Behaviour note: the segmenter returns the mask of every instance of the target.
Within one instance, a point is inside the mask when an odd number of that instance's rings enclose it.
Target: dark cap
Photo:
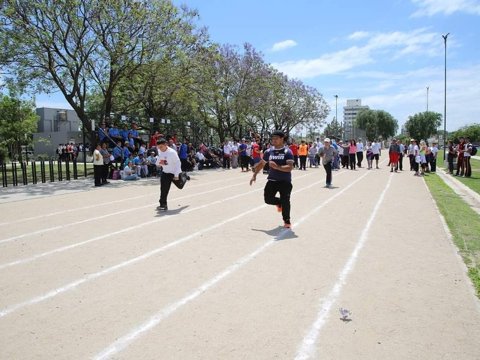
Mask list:
[[[271,137],[276,136],[283,138],[281,139],[285,138],[285,135],[283,131],[279,130],[276,130],[271,133]]]
[[[164,138],[161,138],[157,140],[157,145],[162,144],[168,143],[166,142],[168,141]]]

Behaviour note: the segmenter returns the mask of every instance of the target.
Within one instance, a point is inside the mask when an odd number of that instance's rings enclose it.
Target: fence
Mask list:
[[[13,162],[10,164],[0,163],[0,176],[2,179],[2,186],[7,187],[11,185],[15,186],[42,183],[60,181],[78,180],[79,176],[77,161],[68,161],[40,160],[42,161],[20,162]],[[82,168],[81,177],[88,177],[88,170]]]

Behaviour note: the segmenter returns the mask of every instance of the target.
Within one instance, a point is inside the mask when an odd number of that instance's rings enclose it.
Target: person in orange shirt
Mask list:
[[[304,140],[302,140],[300,145],[298,149],[298,154],[300,161],[300,165],[299,169],[302,170],[306,170],[306,162],[308,154],[308,146]]]

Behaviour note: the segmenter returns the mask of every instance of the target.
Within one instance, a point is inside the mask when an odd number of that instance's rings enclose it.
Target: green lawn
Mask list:
[[[470,178],[458,177],[454,177],[460,181],[474,191],[480,194],[480,160],[471,159],[472,172],[472,176]],[[437,167],[440,169],[445,169],[443,158],[443,152],[441,153],[439,152],[437,159]]]
[[[468,269],[468,273],[476,289],[477,296],[480,296],[480,216],[467,204],[447,185],[442,180],[439,176],[431,175],[424,178],[434,198],[440,211],[444,217],[453,237],[453,239]]]

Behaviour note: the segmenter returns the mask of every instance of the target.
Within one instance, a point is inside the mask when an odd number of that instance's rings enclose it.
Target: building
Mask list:
[[[365,141],[365,131],[357,128],[354,125],[356,117],[361,110],[368,110],[370,106],[362,106],[361,99],[353,99],[347,100],[347,104],[344,107],[344,118],[343,122],[344,126],[344,134],[343,138],[346,140],[351,139],[356,139],[361,138]]]
[[[44,107],[36,109],[36,112],[39,117],[37,129],[37,132],[33,134],[34,152],[35,155],[47,155],[51,157],[56,156],[56,150],[59,144],[72,143],[78,144],[82,142],[82,124],[75,111],[65,109],[47,108]]]

